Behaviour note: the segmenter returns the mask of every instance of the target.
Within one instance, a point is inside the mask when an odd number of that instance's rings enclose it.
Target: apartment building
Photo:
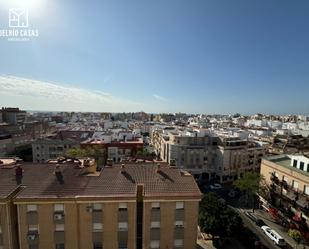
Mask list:
[[[24,171],[21,188],[23,189],[10,197],[13,213],[8,216],[1,210],[1,217],[17,217],[17,226],[12,227],[19,245],[11,245],[3,248],[14,249],[44,248],[69,249],[97,249],[104,248],[113,249],[126,248],[131,249],[172,248],[195,249],[196,245],[198,210],[198,205],[201,198],[201,194],[193,178],[189,173],[163,164],[131,163],[106,167],[99,172],[95,172],[96,164],[93,160],[55,160],[48,163],[24,163],[22,167]],[[14,169],[4,169],[0,168],[0,190],[8,182],[2,181],[14,175]],[[3,234],[2,239],[7,237],[4,232],[9,228],[7,223],[1,224]],[[58,170],[55,176],[55,166]]]
[[[65,155],[66,151],[72,148],[79,148],[79,142],[73,139],[68,138],[66,139],[61,139],[54,137],[49,137],[45,138],[42,138],[35,140],[32,144],[33,162],[45,162],[51,159],[54,159]]]
[[[270,186],[271,196],[271,203],[276,207],[283,210],[291,210],[295,215],[293,219],[307,225],[307,231],[309,231],[309,158],[301,155],[277,155],[262,160],[261,169],[260,173],[264,176],[266,183]]]
[[[114,139],[111,135],[105,134],[101,136],[96,138],[91,138],[84,141],[79,144],[82,149],[89,149],[95,150],[100,152],[100,164],[105,165],[107,159],[111,159],[115,162],[119,162],[128,158],[136,157],[138,153],[143,151],[143,139],[141,138],[130,137],[130,139],[124,138],[118,139]]]
[[[25,122],[26,118],[26,111],[23,111],[18,108],[8,108],[2,107],[2,108],[0,111],[2,114],[2,121],[7,123],[11,125],[21,125]]]
[[[267,149],[256,142],[238,138],[239,137],[220,137],[220,141],[217,147],[216,154],[214,162],[214,166],[216,174],[216,179],[221,182],[225,182],[232,181],[236,179],[241,176],[244,172],[249,171],[255,171],[259,172],[262,159],[265,155]]]
[[[181,131],[177,129],[168,127],[168,129],[157,129],[152,132],[152,143],[158,156],[166,162],[175,164],[178,168],[183,168],[189,171],[197,178],[201,177],[207,180],[214,180],[218,182],[227,182],[235,180],[247,171],[259,171],[261,161],[263,156],[265,155],[266,149],[257,142],[251,141],[234,136],[226,135],[219,135],[212,133],[207,129],[185,130]]]
[[[12,172],[15,166],[19,162],[14,158],[0,158],[0,172],[1,176],[0,185],[0,249],[18,249],[18,243],[16,227],[17,227],[17,217],[16,208],[13,203],[13,199],[16,193],[21,190],[14,180],[14,175]]]
[[[196,131],[190,130],[184,130],[172,129],[168,128],[155,130],[152,135],[152,143],[157,154],[160,158],[166,162],[175,164],[177,167],[188,170],[194,175],[198,176],[206,172],[210,172],[212,169],[212,161],[216,151],[216,146],[218,142],[218,138],[210,135],[207,130],[200,130]]]

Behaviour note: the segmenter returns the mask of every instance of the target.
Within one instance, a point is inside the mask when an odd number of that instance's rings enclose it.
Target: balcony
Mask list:
[[[273,174],[272,174],[270,178],[271,181],[276,184],[279,185],[279,181],[280,182],[278,177]]]

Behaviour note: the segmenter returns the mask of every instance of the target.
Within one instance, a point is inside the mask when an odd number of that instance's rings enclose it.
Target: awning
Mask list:
[[[286,197],[292,200],[295,200],[296,195],[295,194],[293,191],[289,191],[286,193]]]
[[[300,197],[298,201],[296,203],[303,208],[305,208],[307,205],[308,204],[307,199],[306,197]]]

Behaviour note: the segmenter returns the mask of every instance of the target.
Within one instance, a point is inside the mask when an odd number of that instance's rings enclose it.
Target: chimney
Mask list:
[[[122,164],[121,167],[121,173],[123,174],[125,171],[125,164]]]
[[[106,164],[107,166],[112,167],[113,165],[113,159],[107,159]]]
[[[170,161],[170,165],[171,167],[176,166],[176,160],[175,159],[171,159]]]
[[[95,159],[88,158],[83,161],[83,165],[86,170],[87,175],[88,174],[92,174],[96,173],[97,164],[95,160]]]
[[[157,167],[156,173],[159,173],[160,171],[161,166],[158,162]]]

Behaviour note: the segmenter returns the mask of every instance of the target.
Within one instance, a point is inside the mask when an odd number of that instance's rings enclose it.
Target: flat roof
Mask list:
[[[309,172],[302,170],[299,169],[295,167],[291,166],[291,158],[287,155],[275,155],[277,156],[272,156],[265,158],[267,160],[274,163],[286,168],[307,176],[309,177]]]

